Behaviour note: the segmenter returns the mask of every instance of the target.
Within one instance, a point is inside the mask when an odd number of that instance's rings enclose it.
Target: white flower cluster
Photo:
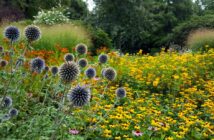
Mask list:
[[[65,16],[61,10],[54,8],[50,9],[52,10],[46,11],[39,11],[37,16],[34,16],[35,20],[34,19],[34,24],[43,24],[52,25],[56,24],[65,23],[69,22],[69,18]]]

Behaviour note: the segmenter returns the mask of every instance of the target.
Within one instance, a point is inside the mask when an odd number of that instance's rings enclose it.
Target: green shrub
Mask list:
[[[184,46],[186,44],[186,40],[190,32],[191,32],[198,29],[203,28],[210,28],[210,29],[214,28],[214,15],[207,15],[203,16],[200,16],[194,17],[186,22],[185,22],[181,24],[175,28],[174,27],[173,32],[170,36],[170,40],[176,44],[178,44]]]
[[[43,24],[52,25],[56,24],[65,23],[69,22],[69,18],[67,17],[63,14],[64,10],[64,8],[63,10],[60,6],[59,8],[52,8],[51,10],[47,10],[47,11],[42,10],[38,12],[37,16],[34,16],[35,20],[34,19],[34,24]]]
[[[203,29],[205,30],[198,30],[190,34],[188,38],[187,44],[188,48],[189,48],[194,52],[199,52],[197,51],[205,52],[211,48],[214,48],[214,30],[209,30]]]
[[[97,49],[101,49],[103,47],[107,47],[105,48],[111,49],[112,47],[112,41],[106,32],[99,28],[96,28],[88,27],[90,34],[93,46],[92,44],[92,47],[90,49],[92,53],[92,54],[96,54],[96,51]]]

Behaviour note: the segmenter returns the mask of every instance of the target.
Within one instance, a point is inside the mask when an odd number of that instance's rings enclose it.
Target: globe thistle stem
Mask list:
[[[108,81],[105,87],[101,96],[100,97],[100,101],[98,102],[97,103],[99,107],[102,100],[102,98],[103,98],[106,91],[107,91],[108,87],[111,82],[109,81]],[[94,110],[93,115],[97,114],[99,110],[95,111]],[[92,126],[92,120],[91,122],[88,127]],[[92,117],[92,119],[93,119],[93,118]],[[86,130],[87,130],[87,129],[86,128]]]
[[[13,76],[11,75],[8,83],[5,87],[3,91],[5,91],[3,93],[3,97],[1,102],[0,105],[0,110],[3,104],[3,102],[7,94],[7,90],[11,83],[13,79]]]
[[[9,54],[10,58],[10,65],[11,71],[10,69],[11,73],[8,84],[7,84],[3,90],[3,96],[2,100],[0,104],[2,106],[4,100],[7,94],[7,90],[10,86],[11,83],[13,79],[13,54],[12,54],[14,50],[13,47],[13,42],[11,39],[10,44],[11,50],[10,48],[11,52],[10,50],[10,56]]]
[[[13,71],[13,56],[14,50],[13,45],[13,41],[11,41],[10,44],[11,49],[10,50],[10,56],[9,54],[10,58],[10,64],[11,70],[10,70],[12,75]]]
[[[32,130],[32,127],[35,122],[35,118],[34,117],[30,123],[29,127],[28,127],[27,131],[23,137],[24,138],[26,138],[31,130]]]
[[[48,79],[44,78],[43,78],[41,87],[40,88],[40,92],[38,93],[42,93],[43,87],[44,89],[45,84]],[[43,105],[44,105],[44,101],[46,97],[46,93],[45,96],[45,97],[43,101]],[[45,76],[44,75],[44,77],[45,77]]]
[[[44,99],[42,103],[43,107],[45,104],[45,102],[47,98],[47,93],[48,89],[47,87],[45,94]],[[51,86],[52,84],[53,79],[52,81],[53,78],[51,78],[50,83]]]
[[[31,48],[31,44],[28,40],[25,47],[24,48],[24,52],[23,50],[22,56],[24,57],[28,49]]]
[[[96,127],[99,123],[103,122],[103,120],[107,118],[111,111],[112,112],[114,110],[116,103],[117,105],[118,99],[119,98],[115,98],[115,100],[111,107],[105,114],[102,118],[103,119],[101,119],[94,124],[93,127]],[[91,124],[91,122],[89,126],[90,128]]]
[[[30,77],[31,83],[31,84],[29,88],[30,91],[33,89],[35,82],[36,81],[34,76],[30,76],[31,78]]]
[[[55,117],[55,121],[54,122],[56,130],[52,133],[51,139],[55,139],[56,134],[58,130],[58,129],[63,121],[65,117],[64,115],[63,118],[60,119],[60,116],[58,115],[61,110],[63,109],[65,100],[65,93],[67,93],[67,92],[70,87],[66,85],[64,88],[63,94],[59,103],[59,108],[57,110],[57,116]]]

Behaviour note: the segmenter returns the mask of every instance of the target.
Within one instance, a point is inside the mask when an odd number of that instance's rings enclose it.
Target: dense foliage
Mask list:
[[[90,49],[90,51],[91,51],[93,55],[97,53],[97,50],[104,48],[108,48],[108,50],[112,49],[112,41],[108,34],[101,29],[99,28],[94,28],[90,26],[89,25],[88,30],[90,34],[91,40],[93,45],[92,46]]]

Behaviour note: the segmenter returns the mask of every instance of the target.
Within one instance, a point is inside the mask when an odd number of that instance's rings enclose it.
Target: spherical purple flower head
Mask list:
[[[101,64],[103,64],[107,62],[108,60],[108,55],[104,54],[100,54],[102,55],[99,55],[98,59]]]
[[[126,95],[126,90],[125,89],[121,87],[120,89],[119,87],[116,91],[116,94],[118,98],[124,98]]]
[[[83,58],[82,58],[78,61],[78,65],[83,68],[87,66],[88,64],[88,63],[87,59]]]
[[[14,108],[13,108],[9,110],[9,113],[10,117],[13,117],[18,115],[18,110]]]
[[[110,81],[112,81],[116,78],[117,74],[116,71],[112,68],[106,68],[104,72],[104,77]]]
[[[82,55],[87,53],[87,46],[84,44],[78,44],[75,49],[76,49],[76,52]]]
[[[96,72],[95,68],[89,68],[85,71],[85,75],[90,79],[95,77],[96,76]]]
[[[6,96],[3,100],[3,107],[6,107],[4,108],[12,106],[12,99],[10,97]]]
[[[0,66],[3,67],[7,66],[8,62],[5,60],[0,60]]]
[[[71,61],[75,60],[74,59],[74,55],[70,53],[68,53],[64,55],[64,60],[68,62]]]
[[[32,25],[30,25],[26,27],[25,30],[25,36],[29,42],[35,41],[39,39],[40,39],[41,33],[40,29],[39,28],[39,27]]]
[[[31,70],[34,72],[41,73],[41,72],[45,67],[45,61],[42,59],[38,57],[31,60]]]
[[[68,99],[74,106],[78,106],[79,107],[83,106],[89,102],[91,97],[90,90],[89,90],[85,87],[78,86],[74,88],[70,90],[70,91],[67,97],[68,97]]]
[[[51,69],[52,76],[53,74],[55,76],[58,72],[59,71],[58,68],[59,67],[53,66]]]
[[[0,53],[3,53],[4,51],[4,49],[1,45],[0,47]]]
[[[69,63],[65,63],[60,66],[59,73],[61,80],[65,82],[71,82],[75,80],[79,75],[80,71],[78,65],[74,62],[67,62]]]
[[[6,27],[6,28],[4,32],[4,36],[11,41],[14,42],[18,40],[20,36],[20,32],[18,28],[14,26],[10,26]]]

